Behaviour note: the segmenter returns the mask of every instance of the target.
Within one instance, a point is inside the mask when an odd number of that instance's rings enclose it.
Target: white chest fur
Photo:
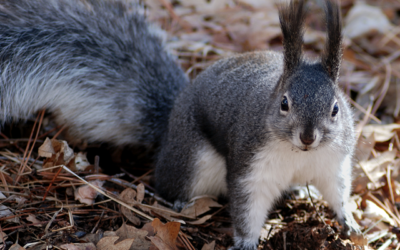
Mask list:
[[[338,175],[347,175],[352,170],[346,171],[341,171],[345,168],[350,168],[350,156],[342,153],[337,149],[321,146],[309,151],[302,151],[287,142],[282,142],[266,146],[260,149],[255,155],[250,165],[250,170],[241,183],[242,187],[248,198],[247,211],[251,222],[246,225],[253,236],[258,237],[260,228],[261,228],[268,213],[276,199],[280,197],[283,191],[287,190],[291,185],[298,184],[303,185],[307,183],[314,184],[323,194],[333,198],[328,200],[334,201],[333,207],[340,206],[342,199],[338,195],[338,189],[330,187],[335,187],[340,185],[335,184]],[[324,183],[335,182],[328,185]],[[351,178],[350,175],[346,178]]]
[[[251,164],[251,170],[247,177],[243,182],[247,183],[255,182],[262,185],[265,188],[269,188],[271,184],[282,190],[287,188],[293,184],[303,184],[318,182],[319,177],[326,175],[330,175],[336,173],[341,166],[346,156],[334,149],[329,147],[318,147],[310,151],[302,151],[290,143],[282,142],[266,146],[260,149],[255,155]]]

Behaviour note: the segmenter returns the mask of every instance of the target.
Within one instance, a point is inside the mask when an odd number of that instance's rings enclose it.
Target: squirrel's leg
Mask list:
[[[268,214],[274,203],[281,195],[281,191],[275,181],[267,176],[261,176],[259,171],[253,169],[247,175],[244,180],[244,175],[238,176],[233,173],[228,173],[228,191],[230,202],[230,211],[234,227],[234,237],[235,245],[229,250],[243,249],[250,250],[257,249],[259,236]],[[252,169],[252,166],[246,167],[243,169]]]
[[[350,209],[348,202],[351,192],[352,179],[351,176],[351,160],[350,156],[346,156],[342,162],[339,168],[336,166],[332,166],[332,168],[337,170],[334,172],[326,171],[330,174],[325,174],[321,176],[315,183],[315,185],[336,214],[336,216],[340,224],[344,226],[345,233],[353,232],[360,233],[359,226],[355,220]]]

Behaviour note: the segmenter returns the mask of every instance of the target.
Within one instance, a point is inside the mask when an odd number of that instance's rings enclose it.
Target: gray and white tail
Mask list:
[[[67,125],[69,135],[73,138],[85,139],[91,142],[98,141],[107,142],[119,146],[134,144],[152,145],[158,143],[167,126],[169,114],[176,96],[187,83],[187,78],[171,56],[164,48],[162,32],[148,23],[143,15],[141,6],[120,1],[72,0],[4,0],[0,4],[0,119],[2,123],[15,119],[26,119],[33,113],[45,109],[54,114],[57,123]]]

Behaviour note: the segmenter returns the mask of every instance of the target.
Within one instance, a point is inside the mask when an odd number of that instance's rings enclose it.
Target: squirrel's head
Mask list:
[[[296,5],[293,0],[288,6],[280,8],[279,14],[283,38],[284,70],[277,89],[277,102],[274,106],[280,111],[275,110],[278,120],[277,124],[283,128],[286,135],[290,134],[292,144],[304,151],[311,150],[324,143],[331,141],[337,132],[342,129],[343,121],[348,116],[348,112],[343,115],[343,110],[348,108],[346,103],[339,94],[338,77],[342,53],[341,44],[342,40],[340,10],[337,4],[327,0],[325,11],[326,13],[327,35],[325,50],[319,61],[311,62],[303,57],[302,48],[303,43],[304,1],[300,0]]]

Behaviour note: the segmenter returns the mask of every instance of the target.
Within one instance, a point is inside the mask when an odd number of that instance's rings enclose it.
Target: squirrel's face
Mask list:
[[[344,105],[337,93],[337,86],[322,69],[318,64],[313,64],[303,66],[294,74],[289,77],[284,84],[285,88],[281,91],[279,99],[279,104],[275,105],[277,109],[277,124],[284,132],[282,134],[295,146],[301,150],[306,151],[315,149],[319,146],[330,142],[335,135],[335,131],[340,131],[341,127],[341,106]]]

